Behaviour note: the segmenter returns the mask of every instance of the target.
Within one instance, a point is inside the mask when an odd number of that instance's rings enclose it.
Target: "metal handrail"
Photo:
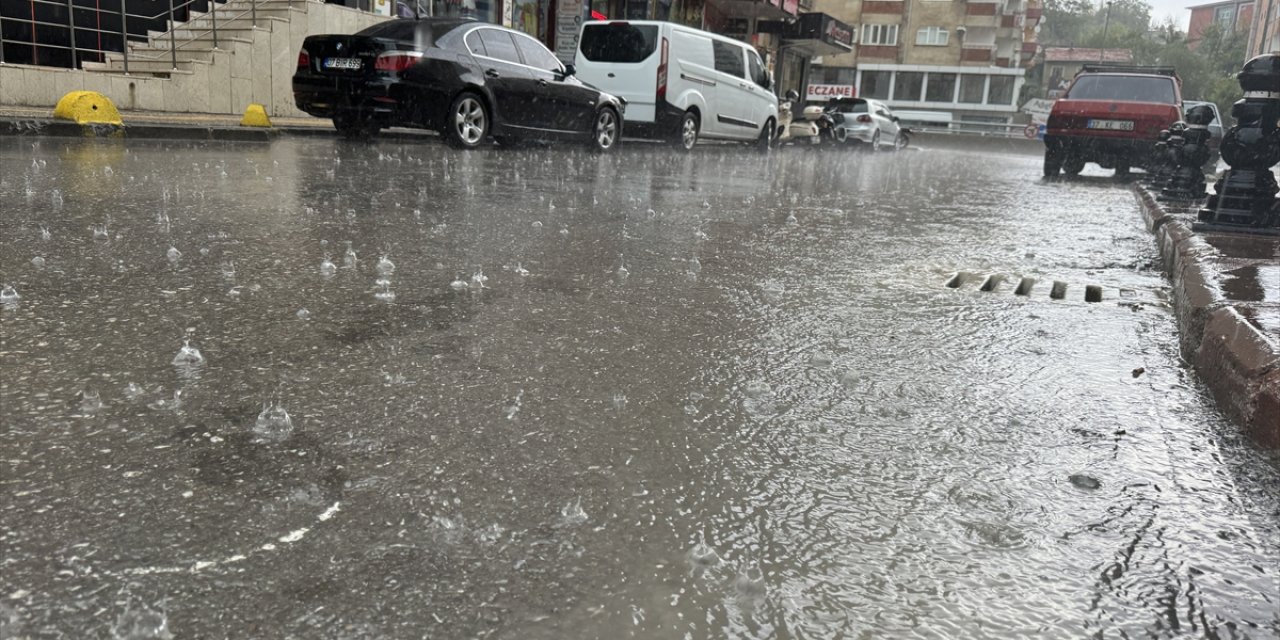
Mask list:
[[[137,14],[128,12],[128,0],[121,0],[120,12],[108,12],[95,7],[80,7],[75,5],[74,0],[30,0],[30,3],[66,9],[68,16],[65,24],[32,19],[21,23],[33,25],[31,40],[6,40],[0,32],[0,64],[5,64],[4,44],[29,44],[33,47],[58,50],[69,50],[71,54],[71,68],[78,68],[82,60],[82,52],[96,53],[103,61],[108,53],[121,53],[123,61],[124,74],[129,75],[130,45],[130,35],[128,25],[130,18],[151,22],[165,18],[169,39],[169,58],[172,69],[178,68],[177,51],[208,35],[212,36],[214,50],[219,50],[218,31],[219,3],[223,6],[222,14],[226,12],[226,5],[233,2],[247,2],[249,7],[222,19],[235,20],[248,16],[253,29],[258,27],[257,12],[259,0],[170,0],[168,9],[152,15]],[[107,49],[77,46],[76,39],[77,31],[102,31],[76,25],[75,11],[88,11],[97,14],[100,24],[102,15],[120,16],[121,51]],[[36,26],[44,26],[57,28],[66,27],[69,31],[69,45],[36,42]],[[186,10],[185,26],[190,35],[179,43],[175,32],[179,27],[176,17],[181,10]],[[207,1],[208,11],[200,16],[194,16],[191,6],[200,1]],[[212,23],[208,29],[198,29],[191,26],[196,20],[207,16]],[[148,56],[134,54],[133,58],[141,60],[161,60],[162,56]],[[294,0],[287,0],[287,9],[294,8]],[[153,41],[148,35],[144,40],[149,44]],[[295,0],[302,3],[314,0]]]

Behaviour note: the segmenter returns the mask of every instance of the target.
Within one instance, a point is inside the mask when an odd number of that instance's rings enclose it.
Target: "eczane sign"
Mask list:
[[[810,84],[807,88],[807,99],[811,101],[826,101],[835,98],[851,98],[856,97],[856,88],[852,85]]]

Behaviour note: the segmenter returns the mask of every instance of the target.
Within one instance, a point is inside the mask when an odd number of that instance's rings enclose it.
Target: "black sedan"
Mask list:
[[[292,82],[297,107],[313,116],[332,118],[336,128],[347,137],[367,137],[390,125],[438,130],[452,146],[471,149],[486,143],[490,136],[501,144],[524,139],[569,139],[587,143],[593,148],[604,152],[617,146],[622,132],[623,101],[577,81],[572,66],[563,65],[546,47],[528,35],[491,24],[455,19],[400,19],[384,22],[351,35],[318,35],[305,38]]]

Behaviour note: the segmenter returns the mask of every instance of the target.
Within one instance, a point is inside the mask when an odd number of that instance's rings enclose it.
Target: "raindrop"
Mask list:
[[[144,389],[139,385],[134,382],[130,382],[126,384],[123,392],[127,400],[135,400],[141,396],[144,392]]]
[[[182,396],[184,392],[180,389],[173,391],[172,398],[160,398],[148,404],[149,409],[161,411],[175,411],[183,406]]]
[[[276,401],[265,403],[255,422],[253,429],[256,442],[279,442],[288,438],[293,429],[291,417],[282,405]]]
[[[623,256],[620,256],[620,263],[616,271],[616,273],[619,279],[626,279],[630,274],[629,270],[626,268],[625,263]]]
[[[475,273],[472,275],[471,280],[472,284],[477,288],[484,288],[487,281],[488,277],[484,275],[481,268],[477,266]]]
[[[319,268],[322,276],[326,277],[331,277],[337,272],[337,267],[327,255],[322,261]]]
[[[539,221],[535,221],[532,223],[532,227],[536,229],[541,228],[542,228],[543,224]]]
[[[455,290],[463,290],[468,288],[468,283],[460,277],[450,283],[450,287]]]
[[[792,226],[798,225],[798,221],[793,211],[788,216],[785,221],[786,224]]]
[[[560,229],[559,234],[562,236],[568,236],[570,232],[568,228],[567,227]]]
[[[131,603],[117,619],[115,624],[111,629],[112,640],[172,640],[173,636],[169,629],[166,616],[162,613],[141,605],[134,609]]]
[[[561,518],[560,522],[561,526],[575,526],[585,522],[589,519],[587,514],[581,505],[581,497],[565,504],[560,511]]]
[[[763,381],[752,381],[746,385],[744,391],[747,397],[757,399],[765,397],[773,393],[771,386]]]
[[[352,246],[352,241],[346,241],[346,250],[343,259],[343,268],[355,268],[357,261],[357,255]]]
[[[110,238],[109,231],[107,225],[103,224],[104,225],[97,225],[92,227],[93,239],[97,241],[108,241]]]
[[[79,408],[83,413],[90,414],[95,413],[102,408],[103,404],[99,392],[93,389],[86,388],[80,392],[80,399]]]
[[[195,347],[191,346],[189,340],[185,339],[183,345],[173,359],[171,364],[178,365],[198,365],[204,363],[204,358],[200,351]]]
[[[523,267],[519,262],[514,270],[514,273],[522,277],[526,277],[531,273]]]
[[[696,275],[700,273],[702,269],[702,266],[699,259],[695,256],[688,261],[687,268],[687,273],[691,275]]]
[[[64,203],[64,199],[62,194],[60,190],[54,189],[51,193],[51,198],[52,204],[55,209],[61,209]]]
[[[17,305],[21,297],[12,285],[5,285],[0,291],[0,304],[1,304],[7,307],[12,307]]]
[[[39,269],[43,269],[45,265],[45,260],[42,256],[37,256],[31,259],[31,263],[35,268]]]
[[[381,255],[376,265],[376,271],[379,276],[387,277],[393,274],[395,270],[395,264],[385,255]]]
[[[309,320],[311,317],[311,313],[307,309],[303,308],[296,311],[296,317],[301,320]]]
[[[691,568],[690,573],[695,577],[700,577],[708,571],[718,566],[722,561],[717,551],[706,543],[704,535],[700,532],[697,543],[691,548],[687,555]]]
[[[767,300],[774,301],[779,299],[785,294],[785,288],[782,284],[775,281],[768,281],[761,286],[761,290]]]
[[[49,231],[47,227],[41,226],[41,236],[42,240],[47,241],[52,240],[52,235],[50,231]]]
[[[376,299],[385,302],[391,302],[395,300],[396,295],[390,288],[391,283],[389,280],[380,278],[375,283],[376,289],[374,295]]]
[[[223,277],[229,280],[234,280],[236,275],[236,269],[234,261],[226,261],[221,264],[221,270]]]
[[[176,262],[182,258],[182,254],[176,247],[170,246],[166,253],[167,259],[171,262]]]
[[[740,597],[752,602],[761,598],[765,595],[766,590],[764,574],[756,562],[750,560],[742,562],[733,586]]]
[[[830,354],[822,352],[817,352],[810,355],[809,362],[810,366],[817,368],[827,368],[833,365],[833,358]]]
[[[615,409],[623,409],[627,404],[628,400],[626,395],[621,393],[615,393],[612,398],[612,403]]]

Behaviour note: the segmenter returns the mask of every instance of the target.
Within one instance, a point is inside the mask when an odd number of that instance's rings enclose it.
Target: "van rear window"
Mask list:
[[[580,51],[587,60],[595,62],[622,63],[638,63],[644,61],[656,51],[658,32],[658,25],[634,25],[626,23],[602,23],[585,25],[580,44]]]
[[[1070,89],[1065,98],[1079,100],[1106,100],[1172,104],[1176,103],[1173,82],[1171,78],[1123,76],[1092,75],[1080,77]]]

